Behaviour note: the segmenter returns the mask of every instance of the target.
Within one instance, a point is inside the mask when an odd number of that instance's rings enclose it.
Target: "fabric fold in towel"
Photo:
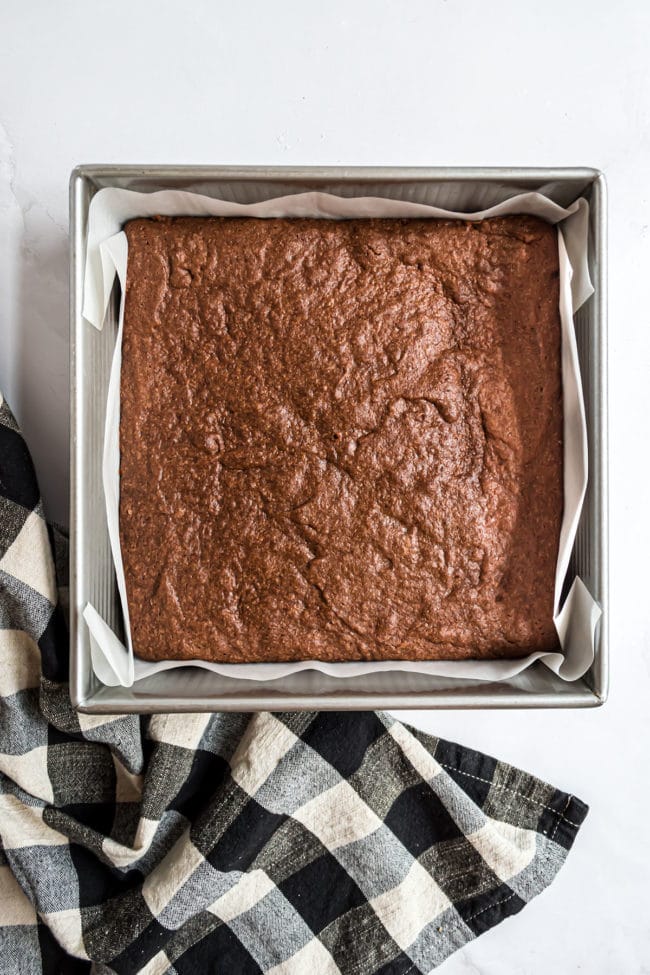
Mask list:
[[[555,878],[588,810],[579,799],[484,754],[421,733],[379,712],[88,716],[71,709],[67,683],[68,642],[63,613],[66,590],[65,538],[46,524],[29,454],[7,405],[0,405],[0,952],[3,973],[193,974],[215,970],[231,973],[395,975],[425,975],[461,946],[522,908]]]

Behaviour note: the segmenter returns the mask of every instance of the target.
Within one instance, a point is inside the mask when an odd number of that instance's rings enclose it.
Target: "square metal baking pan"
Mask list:
[[[607,471],[606,199],[604,175],[591,168],[329,168],[81,165],[73,171],[70,184],[71,251],[71,453],[72,457],[70,610],[71,694],[74,706],[86,713],[245,710],[566,707],[595,707],[606,700],[608,684]],[[111,627],[119,628],[121,617],[105,519],[101,469],[105,401],[116,326],[117,302],[112,302],[106,327],[100,333],[84,322],[81,312],[86,229],[90,199],[103,187],[119,187],[147,193],[173,187],[244,203],[315,189],[344,196],[388,196],[467,212],[485,208],[524,191],[539,191],[564,206],[584,195],[590,202],[590,267],[595,293],[576,315],[576,332],[586,404],[589,446],[589,484],[568,576],[580,575],[604,611],[597,630],[595,661],[584,678],[568,684],[539,663],[509,681],[490,683],[393,672],[346,679],[332,678],[310,670],[270,682],[229,679],[198,668],[175,669],[138,682],[131,688],[103,686],[92,672],[89,635],[81,614],[90,601]]]

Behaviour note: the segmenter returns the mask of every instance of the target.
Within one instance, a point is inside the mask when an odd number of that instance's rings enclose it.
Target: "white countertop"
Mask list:
[[[68,459],[68,332],[67,179],[78,162],[269,164],[341,164],[590,165],[606,171],[610,219],[611,697],[596,711],[503,712],[414,712],[400,716],[439,736],[457,740],[526,768],[587,801],[593,807],[566,866],[553,886],[520,914],[474,942],[439,969],[447,975],[492,975],[584,972],[588,975],[639,975],[650,972],[649,830],[650,643],[648,461],[650,330],[646,292],[650,266],[650,7],[642,0],[523,3],[519,0],[423,0],[308,3],[98,2],[34,0],[0,11],[0,385],[21,423],[33,452],[49,517],[67,521]]]

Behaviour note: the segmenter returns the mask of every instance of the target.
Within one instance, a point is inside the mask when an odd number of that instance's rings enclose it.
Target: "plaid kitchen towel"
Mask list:
[[[8,407],[0,406],[0,967],[1,973],[99,973],[268,975],[418,975],[429,972],[452,952],[521,908],[554,879],[588,810],[580,800],[486,755],[422,734],[380,713],[206,714],[139,716],[86,716],[70,709],[67,684],[67,638],[60,597],[65,591],[65,561],[60,536],[46,525],[29,454]]]

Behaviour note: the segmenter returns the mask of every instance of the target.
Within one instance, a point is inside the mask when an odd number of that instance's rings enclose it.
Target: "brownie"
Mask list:
[[[553,227],[532,216],[513,216],[483,221],[142,218],[126,224],[129,249],[122,358],[120,531],[134,651],[145,660],[201,658],[229,662],[307,660],[409,660],[517,657],[558,646],[552,619],[555,571],[563,506],[561,342],[557,235]]]

